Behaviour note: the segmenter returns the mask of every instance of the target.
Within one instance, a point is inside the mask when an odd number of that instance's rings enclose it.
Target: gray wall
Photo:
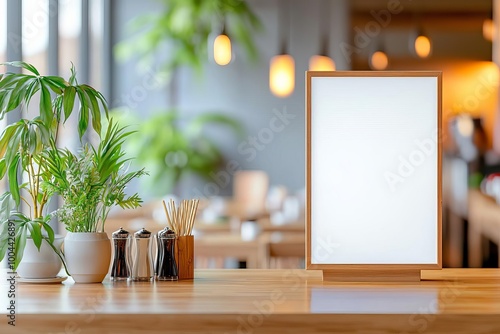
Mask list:
[[[181,69],[176,80],[177,106],[186,116],[209,111],[221,111],[238,119],[245,125],[247,136],[260,138],[257,148],[253,148],[249,137],[239,141],[229,134],[213,131],[228,159],[236,161],[242,169],[258,169],[266,171],[269,175],[271,184],[284,185],[293,191],[302,189],[305,185],[305,116],[305,92],[304,73],[307,69],[309,57],[319,50],[319,16],[321,1],[286,0],[291,3],[291,34],[289,50],[296,62],[296,84],[294,93],[289,98],[278,98],[272,95],[268,86],[269,59],[279,51],[278,11],[282,8],[279,1],[253,0],[250,4],[264,25],[263,31],[255,35],[260,57],[256,64],[249,63],[235,46],[236,60],[224,68],[208,62],[203,75],[199,77],[189,69]],[[159,90],[144,90],[147,94],[139,94],[138,86],[144,86],[144,82],[151,82],[149,74],[139,74],[135,69],[135,61],[132,60],[125,64],[116,64],[114,69],[113,100],[115,105],[127,103],[123,96],[128,95],[136,112],[146,115],[156,110],[170,107],[169,88],[165,87]],[[332,0],[331,5],[331,20],[330,51],[339,70],[349,69],[349,61],[345,59],[337,46],[343,41],[348,41],[349,11],[347,0]],[[153,11],[159,6],[156,2],[150,0],[137,2],[132,0],[116,2],[114,14],[114,43],[127,36],[127,22],[135,16]],[[204,183],[192,179],[182,182],[182,195],[192,195],[195,187],[204,194]],[[277,113],[283,114],[285,112],[290,115],[283,128],[282,122],[275,120]],[[219,194],[227,194],[231,192],[231,186],[222,188]],[[132,97],[135,88],[136,95]]]

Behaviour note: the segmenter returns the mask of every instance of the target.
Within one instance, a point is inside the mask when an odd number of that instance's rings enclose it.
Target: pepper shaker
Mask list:
[[[120,227],[120,229],[112,233],[112,237],[114,248],[114,256],[112,268],[110,277],[112,281],[116,281],[127,280],[130,275],[130,241],[129,232]]]
[[[154,277],[153,263],[151,253],[151,232],[143,228],[142,229],[134,233],[134,237],[132,247],[132,252],[133,260],[131,280],[134,281],[151,281]]]
[[[176,237],[175,232],[167,227],[165,227],[162,231],[158,232],[157,238],[158,242],[157,267],[156,271],[158,280],[178,280],[178,273],[176,261],[175,256],[175,243]]]

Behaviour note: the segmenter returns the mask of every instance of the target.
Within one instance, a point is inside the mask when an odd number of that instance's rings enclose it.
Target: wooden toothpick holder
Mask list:
[[[194,235],[188,236],[180,236],[176,238],[175,251],[178,270],[178,279],[181,280],[194,279]]]

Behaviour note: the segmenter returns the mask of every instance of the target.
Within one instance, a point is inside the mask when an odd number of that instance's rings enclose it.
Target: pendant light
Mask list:
[[[279,26],[282,31],[280,37],[282,40],[282,46],[279,54],[271,58],[269,76],[269,84],[271,92],[278,97],[287,97],[293,93],[295,84],[295,63],[293,58],[289,53],[288,55],[287,41],[289,29],[289,24],[290,8],[287,0],[285,0],[287,4],[285,10],[281,11]],[[287,34],[283,33],[287,30]]]
[[[312,56],[309,61],[309,71],[335,71],[336,68],[334,60],[328,56],[329,40],[329,18],[330,10],[329,1],[323,0],[319,7],[320,13],[320,26],[319,28],[321,37],[320,46],[320,50],[319,54]]]
[[[428,58],[432,52],[432,42],[429,36],[425,34],[421,24],[423,23],[422,17],[425,17],[424,14],[426,12],[426,8],[424,8],[425,3],[419,3],[416,12],[414,12],[413,19],[415,23],[416,28],[410,36],[409,43],[410,52],[422,59]]]
[[[425,34],[421,28],[417,28],[415,35],[415,37],[412,42],[413,50],[414,52],[418,57],[423,59],[429,57],[432,51],[432,43],[430,38]]]
[[[489,18],[487,18],[483,21],[483,25],[482,30],[483,36],[486,40],[491,41],[495,38],[496,30],[497,30],[494,22],[490,16]]]
[[[382,42],[378,42],[375,48],[373,53],[371,53],[369,60],[369,65],[372,70],[385,70],[388,66],[389,62],[388,57],[382,45]]]
[[[224,23],[222,31],[215,39],[213,45],[213,55],[215,63],[221,66],[227,65],[231,62],[232,58],[232,48],[231,41],[229,37],[226,32],[225,25]]]

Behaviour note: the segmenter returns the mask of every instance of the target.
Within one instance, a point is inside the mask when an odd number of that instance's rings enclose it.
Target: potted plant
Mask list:
[[[99,134],[101,130],[101,110],[108,111],[104,97],[92,87],[84,84],[78,84],[74,67],[69,81],[57,76],[42,76],[34,66],[23,62],[11,62],[0,64],[24,68],[28,73],[6,73],[0,75],[0,120],[9,112],[17,110],[23,115],[33,97],[38,94],[40,98],[38,113],[33,119],[23,119],[6,127],[0,136],[0,179],[7,178],[10,190],[1,196],[0,204],[3,209],[0,218],[0,260],[4,258],[9,246],[9,239],[6,232],[12,223],[15,227],[14,261],[10,265],[12,270],[17,270],[19,275],[24,278],[50,278],[56,276],[61,267],[59,246],[63,236],[56,236],[49,223],[54,214],[47,211],[48,204],[54,193],[43,185],[54,177],[47,168],[46,159],[47,150],[55,149],[59,127],[72,115],[76,99],[79,100],[78,131],[81,138],[91,123],[93,128]],[[22,202],[30,212],[24,213],[21,209]]]
[[[104,230],[106,219],[112,207],[117,206],[124,208],[138,208],[142,202],[138,194],[128,195],[124,191],[130,181],[145,174],[144,169],[130,172],[126,171],[126,161],[122,145],[124,141],[132,132],[125,132],[125,128],[121,128],[111,120],[97,148],[89,144],[84,145],[81,151],[77,155],[66,149],[54,149],[47,151],[44,157],[49,171],[54,177],[44,185],[50,192],[59,194],[64,202],[58,213],[61,222],[65,225],[68,232],[65,239],[64,246],[66,263],[70,274],[77,283],[101,283],[108,271],[111,258],[110,242]]]

